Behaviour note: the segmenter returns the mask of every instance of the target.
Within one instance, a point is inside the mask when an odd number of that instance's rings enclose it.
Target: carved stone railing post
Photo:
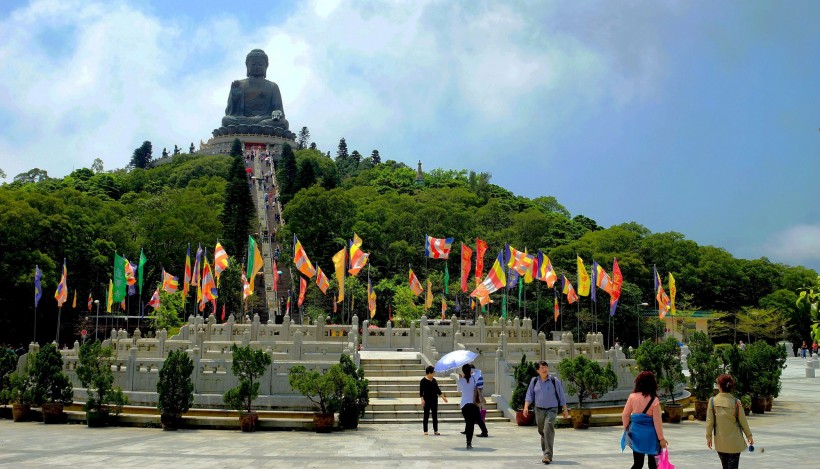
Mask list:
[[[302,360],[302,346],[303,334],[299,329],[294,333],[293,342],[293,347],[291,351],[291,360]]]
[[[386,326],[386,330],[385,334],[387,335],[387,348],[392,350],[393,346],[393,344],[392,323],[388,321]]]
[[[364,320],[362,323],[362,336],[361,340],[362,346],[362,350],[367,350],[368,345],[366,344],[368,343],[369,333],[368,328],[370,323],[369,320]]]
[[[282,336],[281,340],[286,341],[290,341],[294,339],[290,335],[290,330],[291,320],[290,315],[286,314],[283,318],[282,327]]]
[[[194,393],[199,393],[201,386],[200,381],[201,371],[200,366],[201,352],[199,348],[195,346],[190,352],[191,358],[193,362],[193,369],[191,378],[194,388]]]
[[[136,370],[134,369],[136,360],[137,348],[133,344],[129,350],[127,365],[127,371],[126,388],[129,392],[134,390],[134,384],[135,374]]]
[[[258,341],[258,335],[260,324],[260,318],[258,314],[254,314],[253,319],[251,325],[251,341]]]
[[[415,350],[416,350],[420,351],[421,347],[417,345],[416,332],[416,322],[411,320],[410,325],[410,341],[411,347]]]
[[[315,341],[321,341],[325,340],[325,317],[321,314],[317,316],[315,326]]]

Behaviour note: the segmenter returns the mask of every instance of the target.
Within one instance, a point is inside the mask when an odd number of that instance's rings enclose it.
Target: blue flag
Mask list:
[[[42,294],[41,280],[42,272],[37,265],[35,268],[35,273],[34,286],[35,290],[34,305],[36,309],[41,298]]]

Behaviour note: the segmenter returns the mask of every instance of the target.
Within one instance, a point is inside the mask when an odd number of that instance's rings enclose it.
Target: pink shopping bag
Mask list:
[[[669,462],[668,449],[663,449],[660,454],[658,458],[657,469],[675,469],[675,466]]]

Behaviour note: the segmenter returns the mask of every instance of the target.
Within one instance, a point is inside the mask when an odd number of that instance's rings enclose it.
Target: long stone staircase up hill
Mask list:
[[[420,423],[423,419],[423,410],[419,396],[419,381],[424,375],[425,364],[417,352],[372,352],[360,351],[361,365],[369,382],[369,394],[370,402],[365,414],[360,423],[366,424]],[[436,379],[443,393],[448,397],[449,403],[438,400],[439,422],[446,423],[464,422],[459,406],[460,396],[456,389],[456,381],[448,375],[436,374]],[[504,416],[490,396],[485,396],[488,402],[486,422],[510,422]]]

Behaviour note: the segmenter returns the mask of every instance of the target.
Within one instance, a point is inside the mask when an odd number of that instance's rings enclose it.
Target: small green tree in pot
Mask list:
[[[79,355],[79,361],[76,372],[82,384],[87,390],[88,397],[84,406],[88,426],[93,427],[103,426],[107,424],[108,416],[112,409],[115,415],[121,412],[123,406],[129,401],[120,388],[113,386],[114,378],[111,366],[113,358],[113,348],[109,346],[103,348],[98,339],[84,343],[80,348]]]
[[[682,365],[679,357],[680,349],[676,338],[670,337],[656,344],[645,340],[636,351],[636,363],[640,371],[652,371],[658,379],[659,388],[663,389],[672,402],[664,405],[666,412],[671,423],[679,423],[682,416],[682,405],[676,402],[674,394],[675,387],[687,383],[682,371]]]
[[[583,404],[585,399],[596,399],[607,392],[617,387],[617,376],[608,362],[605,368],[597,362],[580,355],[574,358],[564,358],[558,365],[559,375],[566,386],[568,393],[578,396],[578,409],[571,409],[573,427],[577,429],[588,428],[591,414],[590,410],[584,410]]]
[[[292,367],[289,374],[289,385],[319,407],[320,412],[314,415],[314,423],[316,431],[322,433],[327,433],[332,430],[334,421],[334,413],[340,409],[344,392],[348,379],[339,364],[334,364],[326,373],[322,374],[315,370],[309,371],[302,365]]]
[[[157,385],[158,400],[157,405],[161,418],[161,423],[163,430],[176,430],[180,427],[182,414],[188,411],[193,403],[193,383],[191,377],[194,368],[193,361],[183,350],[177,350],[169,353],[160,370]]]
[[[695,332],[690,339],[689,345],[690,353],[687,358],[689,373],[689,383],[690,389],[696,400],[695,405],[695,418],[705,422],[708,400],[712,397],[714,386],[718,373],[718,359],[715,353],[714,345],[709,337],[704,332]]]
[[[524,418],[523,410],[525,399],[529,384],[535,376],[538,376],[537,368],[535,362],[526,360],[526,354],[523,354],[520,363],[513,366],[513,374],[516,386],[512,393],[511,402],[512,409],[516,412],[516,423],[520,426],[528,426],[533,424],[535,419],[535,412],[530,412]]]
[[[64,422],[64,406],[71,405],[73,398],[73,387],[68,377],[63,371],[63,357],[54,343],[47,343],[33,357],[30,369],[32,385],[32,401],[33,405],[41,407],[44,423],[48,424]]]
[[[14,422],[19,422],[28,421],[30,414],[30,409],[32,401],[31,382],[30,377],[28,373],[20,374],[15,372],[10,375],[9,380],[8,400],[12,403],[12,414]]]
[[[18,358],[14,350],[4,347],[0,347],[0,407],[0,418],[12,418],[11,412],[11,408],[5,407],[10,401],[11,387],[10,379],[12,375],[15,371],[17,366]]]
[[[348,429],[357,428],[360,418],[364,416],[366,408],[369,404],[369,381],[365,378],[364,369],[361,367],[356,367],[350,355],[342,354],[340,358],[340,365],[343,372],[348,377],[342,396],[340,407],[340,423],[343,429]]]
[[[232,355],[232,372],[239,380],[239,385],[227,391],[223,397],[224,402],[239,413],[240,425],[243,432],[254,432],[258,422],[258,416],[252,409],[252,401],[258,397],[260,384],[258,380],[264,374],[266,369],[271,363],[271,356],[260,350],[252,350],[250,346],[240,347],[233,343],[231,347]]]

